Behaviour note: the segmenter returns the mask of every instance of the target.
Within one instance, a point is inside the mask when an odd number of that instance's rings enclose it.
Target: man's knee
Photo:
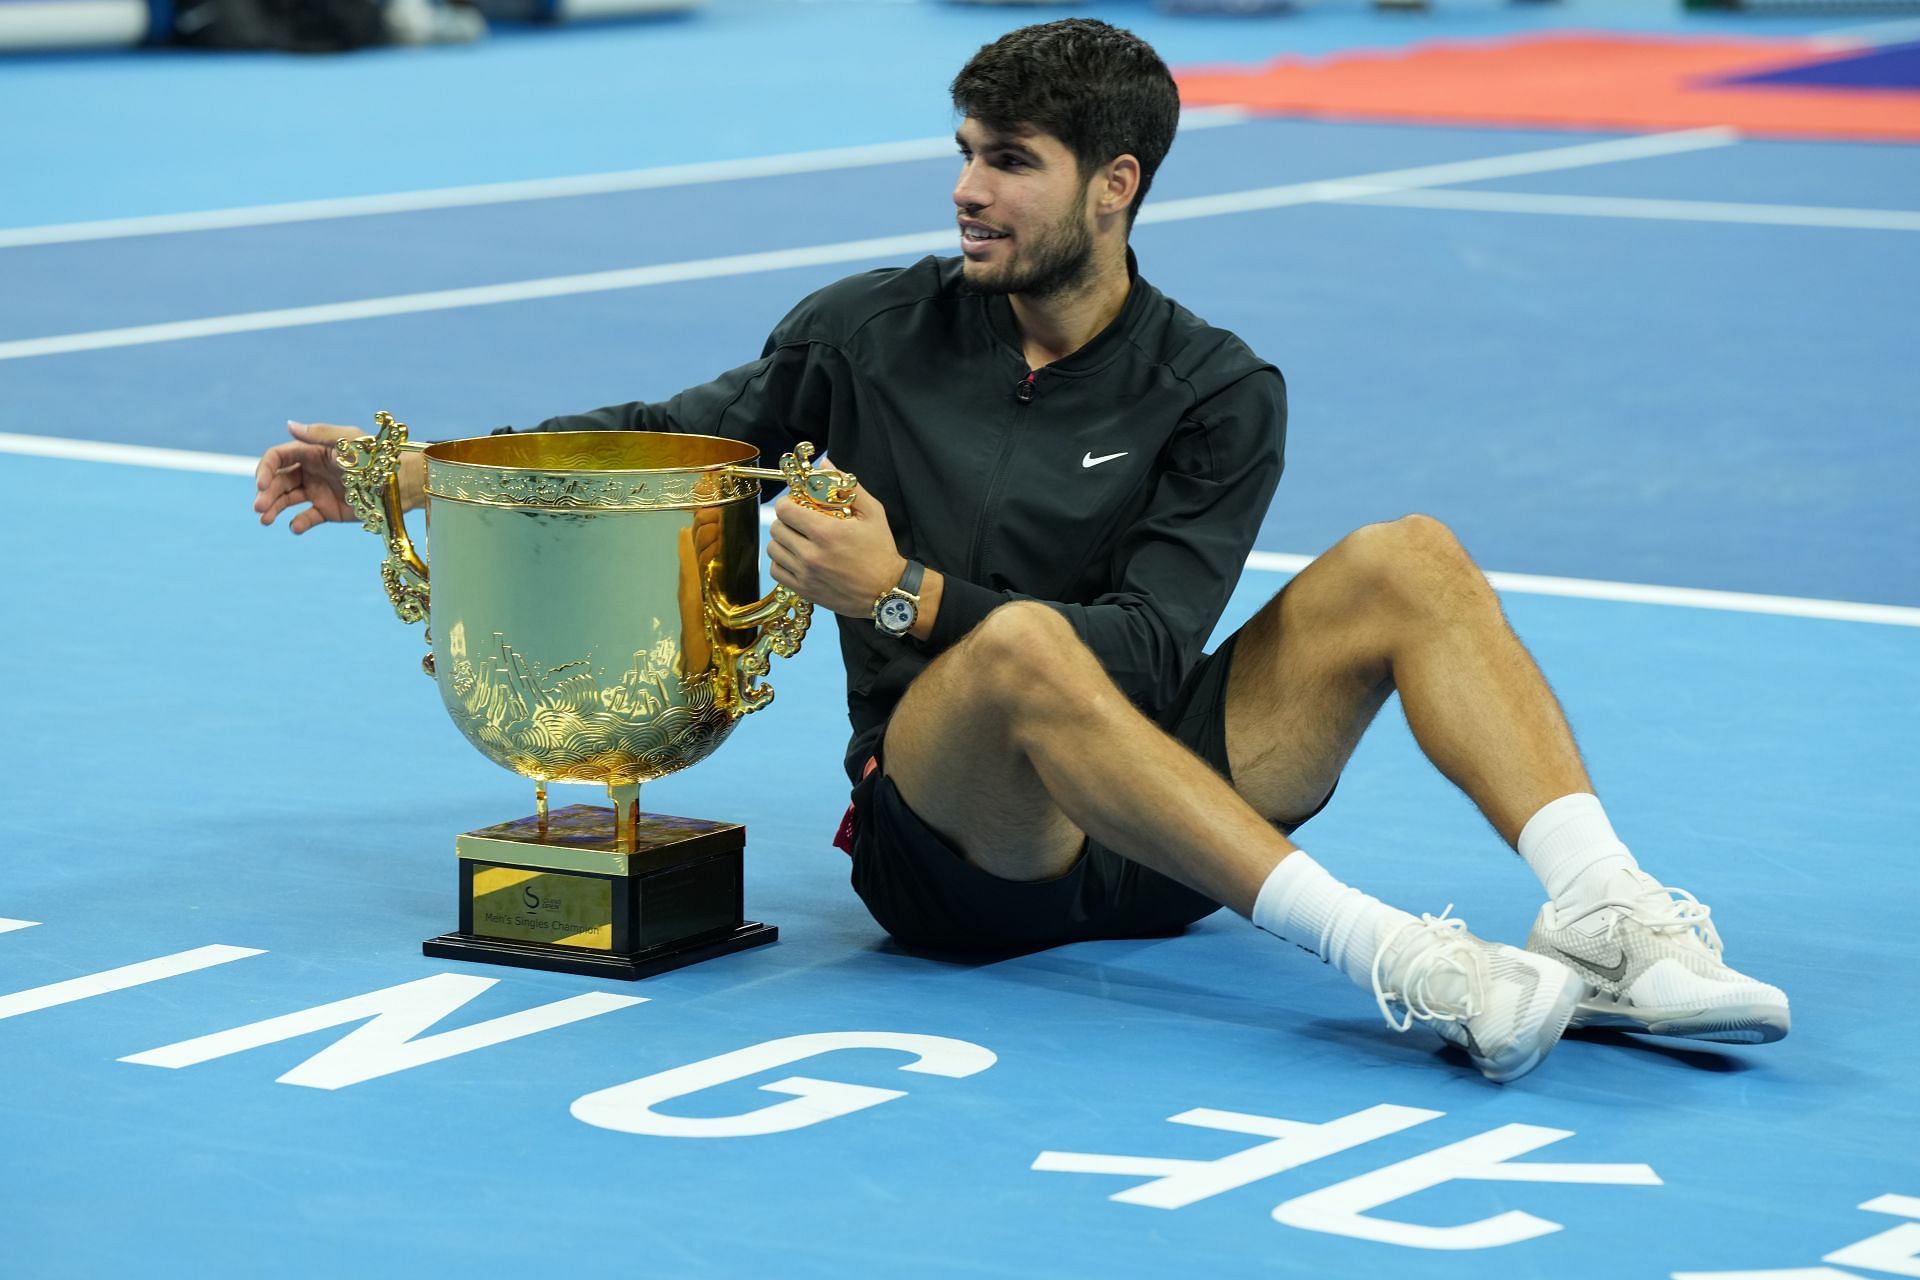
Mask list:
[[[994,609],[934,663],[907,694],[895,719],[895,728],[903,721],[919,722],[931,714],[934,723],[967,725],[965,740],[971,748],[983,749],[998,741],[1017,742],[1036,716],[1044,718],[1070,699],[1062,684],[1065,671],[1098,664],[1067,620],[1056,610],[1034,602],[1015,601]],[[1075,663],[1076,651],[1085,661]]]
[[[1030,601],[1014,601],[995,608],[942,660],[942,684],[951,694],[993,711],[997,720],[1011,729],[1030,712],[1041,712],[1070,698],[1072,681],[1099,672],[1099,664],[1069,622],[1054,608]]]
[[[1395,520],[1368,525],[1347,536],[1334,550],[1346,589],[1368,599],[1399,606],[1427,607],[1442,604],[1462,590],[1485,591],[1485,582],[1457,537],[1443,522],[1422,514],[1411,514]]]
[[[1045,605],[1028,601],[1015,601],[997,607],[970,631],[955,653],[956,663],[964,669],[966,678],[981,695],[1020,702],[1031,697],[1039,683],[1058,670],[1061,656],[1082,643],[1070,623],[1057,611]]]

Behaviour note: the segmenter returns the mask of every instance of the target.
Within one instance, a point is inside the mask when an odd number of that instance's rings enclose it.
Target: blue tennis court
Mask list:
[[[479,47],[316,58],[126,54],[0,59],[0,496],[8,667],[0,823],[0,1275],[388,1275],[545,1268],[669,1275],[1920,1276],[1920,1095],[1902,1003],[1917,963],[1920,671],[1920,170],[1911,144],[1756,137],[1704,128],[1625,133],[1193,112],[1133,235],[1143,276],[1285,369],[1293,401],[1288,470],[1221,635],[1353,526],[1420,510],[1449,522],[1502,589],[1510,619],[1555,684],[1620,832],[1650,870],[1711,902],[1732,962],[1791,994],[1795,1032],[1764,1048],[1575,1032],[1537,1073],[1501,1089],[1419,1030],[1395,1037],[1341,979],[1224,911],[1174,939],[1089,943],[983,964],[906,953],[865,915],[830,840],[844,805],[845,688],[828,627],[772,673],[779,698],[703,765],[646,787],[647,808],[746,824],[748,916],[778,924],[779,943],[633,983],[424,958],[420,941],[455,927],[454,834],[528,813],[532,789],[461,743],[379,588],[377,543],[345,526],[295,540],[252,519],[252,463],[292,419],[368,425],[385,408],[435,440],[677,390],[750,358],[794,301],[846,273],[951,251],[948,77],[981,42],[1059,9],[717,0],[682,19],[501,32]],[[1332,869],[1417,911],[1453,905],[1482,935],[1519,942],[1540,902],[1534,880],[1420,754],[1390,707],[1301,841]],[[1687,14],[1667,3],[1448,6],[1417,16],[1329,3],[1284,17],[1180,17],[1118,1],[1084,10],[1134,28],[1179,67],[1564,29],[1920,40],[1920,28],[1868,17]]]

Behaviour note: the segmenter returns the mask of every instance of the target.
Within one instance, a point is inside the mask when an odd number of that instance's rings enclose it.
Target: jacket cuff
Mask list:
[[[937,653],[956,643],[993,610],[1011,600],[1011,596],[950,575],[943,575],[942,593],[940,607],[926,646]]]

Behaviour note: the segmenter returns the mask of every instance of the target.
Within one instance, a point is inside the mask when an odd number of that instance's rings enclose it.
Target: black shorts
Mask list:
[[[1075,866],[1057,878],[1035,882],[1008,881],[974,866],[912,811],[882,768],[872,767],[853,789],[851,823],[852,884],[877,922],[898,941],[909,946],[958,951],[1022,951],[1090,939],[1167,936],[1218,910],[1221,904],[1090,839]],[[1224,777],[1230,777],[1225,736],[1226,682],[1235,636],[1199,663],[1158,723]]]

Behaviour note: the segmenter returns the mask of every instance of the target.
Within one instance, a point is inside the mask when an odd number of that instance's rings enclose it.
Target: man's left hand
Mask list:
[[[784,497],[775,503],[775,518],[768,549],[771,575],[774,581],[821,607],[848,618],[870,618],[877,597],[898,583],[907,563],[897,549],[883,505],[864,488],[857,491],[850,518],[841,517]]]

